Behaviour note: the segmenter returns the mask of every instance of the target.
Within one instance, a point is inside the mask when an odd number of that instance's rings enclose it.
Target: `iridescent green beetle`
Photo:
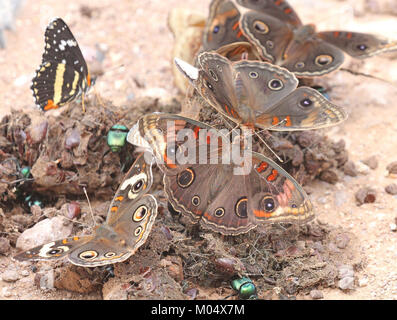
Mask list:
[[[25,178],[29,178],[29,177],[31,174],[31,168],[28,166],[24,166],[26,167],[23,167],[20,171],[23,177]]]
[[[119,152],[124,146],[126,142],[126,138],[129,130],[126,126],[118,124],[114,124],[111,128],[108,133],[107,138],[107,143],[110,148],[112,152]]]
[[[239,297],[239,298],[245,300],[250,299],[258,299],[257,292],[256,288],[252,280],[246,277],[241,277],[243,278],[239,278],[232,281],[231,285],[234,290],[238,291]]]

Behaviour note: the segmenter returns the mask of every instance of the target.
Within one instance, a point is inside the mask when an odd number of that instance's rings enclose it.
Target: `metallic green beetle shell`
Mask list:
[[[107,137],[107,143],[110,148],[113,152],[119,152],[124,146],[126,142],[126,138],[128,133],[128,128],[123,125],[117,124],[116,123],[109,131]]]
[[[231,284],[233,289],[239,292],[239,297],[244,300],[249,299],[257,299],[257,291],[255,286],[251,279],[247,278],[247,277],[237,279],[233,280]]]

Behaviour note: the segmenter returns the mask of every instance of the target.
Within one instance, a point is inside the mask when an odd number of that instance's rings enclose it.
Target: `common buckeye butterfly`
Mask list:
[[[345,111],[332,103],[316,90],[309,87],[298,87],[298,81],[294,74],[283,68],[266,62],[245,60],[233,62],[215,52],[203,52],[198,57],[198,69],[179,59],[174,60],[180,70],[190,81],[201,96],[215,109],[238,124],[251,128],[256,127],[278,131],[290,131],[315,129],[327,127],[339,124],[347,118]]]
[[[58,259],[67,256],[69,261],[77,266],[94,267],[121,262],[129,258],[147,239],[157,215],[157,201],[152,195],[147,194],[152,184],[152,178],[151,163],[146,163],[144,154],[140,154],[125,176],[110,205],[106,222],[96,228],[93,235],[66,238],[41,245],[18,254],[13,258],[20,261],[33,260],[49,260]]]
[[[255,46],[262,59],[284,67],[299,77],[308,77],[321,76],[339,68],[344,61],[344,52],[355,58],[367,58],[383,52],[397,50],[397,42],[388,40],[378,36],[364,33],[341,31],[333,31],[317,32],[313,24],[303,25],[293,8],[285,0],[213,0],[210,7],[210,12],[203,37],[203,44],[204,50],[213,50],[227,44],[245,39]]]
[[[158,113],[141,117],[128,134],[127,140],[132,144],[146,148],[153,154],[160,168],[164,174],[164,189],[169,202],[175,211],[183,213],[193,223],[199,223],[205,228],[227,235],[236,235],[244,233],[260,225],[282,222],[305,223],[314,218],[311,202],[305,192],[295,179],[272,160],[260,154],[246,149],[240,161],[225,161],[225,155],[234,153],[233,144],[227,144],[217,131],[205,124],[182,116]],[[179,139],[180,134],[188,134],[190,139]],[[194,156],[185,158],[188,151]]]

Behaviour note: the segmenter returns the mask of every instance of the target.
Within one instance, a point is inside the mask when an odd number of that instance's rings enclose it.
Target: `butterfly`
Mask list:
[[[371,34],[343,31],[316,32],[315,26],[311,24],[303,25],[297,14],[285,0],[215,0],[211,3],[209,17],[205,30],[203,40],[204,49],[216,49],[225,44],[238,41],[243,37],[256,47],[262,59],[284,67],[299,77],[308,77],[321,76],[339,68],[344,61],[344,52],[355,58],[367,58],[383,52],[397,50],[397,43]],[[233,8],[226,12],[223,9],[227,8]]]
[[[314,89],[307,87],[298,87],[298,81],[294,74],[283,68],[266,62],[245,60],[233,62],[215,52],[203,52],[198,57],[198,69],[185,62],[176,58],[175,62],[179,69],[190,81],[202,97],[219,112],[236,123],[252,129],[256,127],[280,131],[308,130],[327,127],[339,124],[346,119],[347,115],[343,109],[333,104],[322,95]]]
[[[35,76],[32,80],[31,88],[36,105],[43,111],[47,111],[52,109],[56,109],[72,101],[88,91],[93,84],[86,62],[75,38],[66,23],[60,18],[56,18],[48,24],[45,33],[45,46],[41,64],[37,70]]]
[[[152,178],[151,163],[146,163],[144,154],[141,153],[126,174],[111,203],[105,223],[97,227],[93,235],[66,238],[41,245],[18,254],[13,258],[20,261],[33,260],[47,260],[58,259],[67,256],[69,261],[77,266],[94,267],[124,261],[134,254],[140,246],[144,244],[151,230],[157,214],[157,201],[151,194],[147,194],[152,184]]]
[[[232,144],[227,144],[218,131],[203,123],[182,116],[159,113],[155,113],[140,118],[130,131],[127,137],[127,141],[133,144],[144,148],[152,153],[164,175],[164,189],[169,202],[174,210],[183,214],[193,223],[199,223],[205,228],[227,235],[236,235],[248,232],[259,225],[282,222],[301,223],[306,223],[314,218],[311,202],[305,192],[295,179],[270,159],[258,153],[246,149],[243,157],[239,161],[227,162],[224,157],[231,154],[236,154]],[[182,138],[189,136],[187,140]]]

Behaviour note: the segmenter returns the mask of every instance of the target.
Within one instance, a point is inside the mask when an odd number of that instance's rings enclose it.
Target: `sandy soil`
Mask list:
[[[376,156],[379,162],[377,169],[368,171],[355,177],[341,176],[341,181],[335,185],[317,181],[308,186],[318,219],[335,226],[341,226],[357,236],[366,262],[363,270],[356,273],[357,283],[356,289],[348,292],[337,289],[323,289],[324,299],[397,299],[397,232],[391,230],[390,224],[394,223],[397,216],[397,197],[386,193],[384,187],[397,180],[386,176],[386,166],[393,161],[397,161],[397,114],[395,105],[397,98],[397,55],[390,54],[363,61],[347,61],[345,67],[386,79],[391,83],[351,75],[340,71],[320,79],[319,83],[327,87],[334,102],[346,108],[350,118],[341,125],[326,131],[327,135],[336,141],[345,139],[350,159],[357,164],[370,156]],[[43,48],[43,34],[48,21],[55,16],[60,16],[68,23],[84,52],[89,55],[97,45],[106,50],[103,66],[106,73],[97,81],[95,88],[103,96],[120,105],[133,97],[145,95],[171,96],[177,94],[171,70],[171,51],[173,38],[166,24],[167,12],[174,7],[185,7],[207,14],[209,1],[177,0],[127,1],[100,0],[90,3],[92,18],[81,15],[81,8],[87,1],[42,0],[38,1],[26,1],[16,20],[16,32],[6,32],[7,49],[0,51],[0,77],[1,117],[13,108],[34,108],[29,86],[32,76],[40,61]],[[316,23],[320,30],[340,28],[376,33],[397,39],[397,16],[368,11],[365,5],[371,4],[374,12],[391,1],[343,1],[325,0],[321,2],[309,0],[304,1],[290,0],[303,21]],[[59,298],[90,299],[96,297],[58,291],[50,295],[32,287],[30,276],[11,284],[0,281],[0,298],[23,298],[32,299]],[[377,195],[374,203],[357,206],[354,194],[365,185],[376,189]],[[9,257],[1,256],[0,261],[0,272],[11,263]],[[11,294],[4,297],[4,287]]]

